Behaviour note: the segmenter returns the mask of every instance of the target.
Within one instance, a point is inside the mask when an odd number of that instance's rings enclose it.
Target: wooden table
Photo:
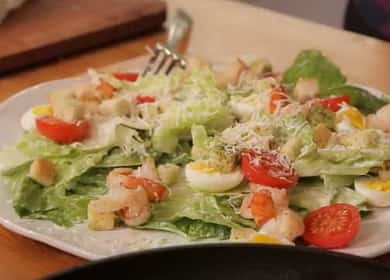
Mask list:
[[[274,64],[276,69],[282,69],[291,62],[298,51],[304,48],[320,48],[329,56],[340,65],[343,71],[352,81],[371,85],[390,93],[390,80],[387,76],[390,72],[390,44],[367,37],[333,29],[325,26],[282,15],[263,9],[255,8],[234,2],[227,2],[219,0],[200,0],[196,1],[180,0],[168,0],[169,8],[183,7],[191,13],[195,20],[195,27],[192,34],[189,52],[219,60],[239,54],[253,54],[269,58]],[[91,67],[102,67],[122,61],[132,59],[145,53],[144,46],[153,44],[164,39],[165,34],[161,32],[101,48],[77,55],[54,61],[48,64],[0,77],[0,102],[22,89],[44,81],[61,78],[78,74]],[[0,279],[32,279],[44,276],[57,271],[87,262],[45,245],[12,233],[0,226]],[[390,265],[390,254],[376,259],[381,262]],[[139,60],[135,62],[124,62],[122,66],[139,64],[143,62]]]

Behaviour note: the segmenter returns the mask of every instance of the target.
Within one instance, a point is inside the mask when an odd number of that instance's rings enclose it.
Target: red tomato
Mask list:
[[[43,135],[52,140],[60,143],[67,144],[84,140],[89,136],[90,127],[89,122],[84,120],[73,123],[66,122],[52,116],[44,116],[36,119],[36,126],[38,131]]]
[[[148,103],[152,103],[156,101],[156,98],[152,96],[144,96],[140,95],[136,97],[136,102],[137,106],[139,104]]]
[[[250,205],[251,212],[257,226],[261,226],[267,222],[269,220],[275,217],[276,215],[276,209],[275,209],[271,194],[269,192],[261,191],[253,194],[253,196]]]
[[[348,96],[335,96],[337,97],[332,97],[324,99],[323,99],[319,102],[324,106],[328,108],[330,110],[334,112],[336,112],[340,109],[342,104],[345,103],[350,103],[350,97]]]
[[[272,114],[278,107],[282,107],[285,106],[288,102],[288,97],[284,91],[282,87],[277,87],[272,90],[271,95],[269,106],[269,110]]]
[[[138,73],[130,72],[116,72],[118,73],[113,73],[113,76],[118,79],[121,80],[132,82],[136,81],[138,79],[139,75]]]
[[[129,175],[131,176],[128,176],[125,183],[124,182],[124,187],[131,189],[137,188],[138,186],[142,186],[145,190],[148,196],[149,201],[158,202],[162,200],[167,197],[168,193],[168,189],[159,183],[145,178],[133,176]]]
[[[292,187],[298,181],[298,177],[295,173],[295,171],[287,159],[283,156],[275,152],[257,152],[252,150],[243,152],[241,156],[241,168],[245,178],[250,182],[263,185],[282,189]]]
[[[306,216],[304,220],[305,229],[303,237],[306,242],[321,248],[333,249],[346,247],[356,236],[360,228],[361,220],[358,209],[352,205],[346,204],[334,204],[332,205],[320,208],[313,211]]]

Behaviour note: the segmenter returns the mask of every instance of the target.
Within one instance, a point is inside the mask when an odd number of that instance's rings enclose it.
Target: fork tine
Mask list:
[[[167,68],[165,72],[166,75],[168,75],[172,70],[178,62],[179,61],[177,57],[178,56],[173,56],[170,63]]]
[[[152,54],[148,61],[146,66],[142,74],[142,76],[146,76],[152,69],[154,65],[158,59],[160,54],[163,49],[163,48],[160,44],[156,44],[155,48],[154,48],[151,50],[149,49]]]
[[[162,58],[160,62],[156,68],[154,72],[154,74],[158,74],[164,66],[164,64],[165,66],[167,61],[172,55],[172,53],[166,48],[162,48],[162,54],[163,54]]]

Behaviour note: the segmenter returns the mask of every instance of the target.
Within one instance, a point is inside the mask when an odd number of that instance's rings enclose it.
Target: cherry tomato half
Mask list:
[[[90,127],[89,122],[84,120],[73,123],[66,122],[52,116],[44,116],[36,119],[36,126],[39,133],[52,140],[60,143],[67,144],[84,140],[89,136]]]
[[[244,151],[241,156],[241,168],[245,178],[250,182],[263,185],[282,189],[292,187],[298,181],[298,177],[287,159],[282,155],[275,152],[258,152],[251,150],[249,151]]]
[[[332,204],[334,205],[327,206],[314,210],[305,217],[304,221],[305,229],[303,237],[306,242],[321,248],[333,249],[346,247],[356,236],[360,228],[361,220],[358,209],[354,206],[347,204]]]
[[[139,104],[149,103],[152,103],[156,101],[156,98],[153,96],[146,96],[138,95],[136,98],[136,102],[137,106]]]
[[[118,73],[113,73],[113,76],[118,79],[121,80],[132,82],[136,81],[138,79],[139,75],[138,73],[132,72],[116,72]]]
[[[343,103],[350,103],[350,97],[348,96],[342,95],[344,96],[329,97],[331,98],[322,99],[320,102],[321,104],[330,110],[334,112],[337,112],[341,107]]]

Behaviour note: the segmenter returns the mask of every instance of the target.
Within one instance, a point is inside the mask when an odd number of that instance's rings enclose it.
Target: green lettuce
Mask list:
[[[310,154],[316,149],[316,145],[313,139],[313,130],[309,123],[302,114],[295,114],[297,115],[276,119],[273,124],[274,130],[274,134],[277,140],[280,144],[285,143],[290,139],[299,139],[299,157],[303,157]]]
[[[323,174],[330,175],[365,175],[369,172],[371,168],[381,166],[386,160],[390,160],[390,144],[385,142],[379,144],[377,148],[358,148],[334,147],[319,149],[314,153],[299,159],[294,162],[294,166],[298,174],[303,177],[318,176]]]
[[[141,77],[134,82],[130,82],[122,81],[123,88],[128,92],[129,91],[135,92],[136,94],[149,95],[166,95],[176,91],[182,86],[182,82],[184,78],[184,71],[178,69],[169,75],[162,74],[154,75],[148,75],[144,77]]]
[[[323,97],[345,95],[349,96],[352,105],[360,109],[363,113],[367,114],[375,112],[383,106],[389,103],[389,101],[375,96],[371,94],[366,90],[355,86],[347,85],[345,76],[341,72],[338,67],[334,64],[318,50],[304,50],[298,55],[293,64],[284,72],[282,81],[288,88],[292,89],[300,78],[317,79],[320,89],[320,96]]]
[[[36,157],[58,157],[67,156],[77,151],[77,149],[69,145],[61,145],[41,135],[35,131],[30,131],[24,133],[16,146],[17,149],[26,155],[33,158]]]
[[[104,156],[103,160],[96,165],[96,167],[107,168],[121,167],[128,166],[136,166],[141,165],[141,158],[137,155],[134,154],[130,155],[126,153],[125,153],[119,148],[114,148],[105,156]]]
[[[224,240],[229,239],[230,235],[230,228],[225,226],[211,223],[207,223],[200,220],[193,220],[186,218],[182,218],[172,222],[163,222],[153,221],[138,228],[145,229],[159,230],[166,231],[178,234],[192,241],[206,239],[213,239]]]
[[[353,205],[363,211],[367,211],[367,202],[366,198],[355,191],[351,187],[356,176],[345,176],[323,175],[322,178],[317,177],[307,178],[302,180],[293,188],[289,192],[290,205],[294,208],[299,209],[304,212],[309,212],[321,207],[336,203],[345,203]]]
[[[300,78],[309,79],[317,79],[320,89],[320,93],[327,93],[329,89],[338,86],[345,84],[346,78],[341,72],[338,67],[334,64],[318,50],[304,50],[298,54],[292,66],[289,67],[284,73],[282,78],[282,82],[290,87],[294,86]]]
[[[375,96],[368,91],[364,89],[360,88],[356,86],[346,85],[341,85],[334,87],[330,88],[327,93],[322,95],[323,97],[337,95],[335,96],[341,95],[345,95],[349,96],[350,100],[350,104],[356,107],[365,114],[375,113],[379,109],[390,102],[387,100]]]
[[[231,204],[228,196],[216,196],[193,191],[192,189],[188,187],[183,174],[175,185],[171,189],[171,196],[166,200],[154,205],[153,210],[153,215],[152,220],[142,227],[145,228],[152,228],[177,232],[191,239],[199,239],[203,237],[225,239],[221,238],[221,232],[226,233],[228,228],[255,227],[253,221],[242,218]],[[188,234],[189,229],[195,234]],[[179,226],[183,221],[187,221],[183,225]],[[222,236],[227,236],[225,233]]]
[[[50,157],[55,167],[56,173],[56,181],[54,186],[50,187],[45,187],[32,180],[28,175],[31,163],[31,161],[22,164],[2,172],[2,178],[5,184],[9,187],[13,197],[13,205],[18,215],[24,217],[50,220],[59,225],[68,226],[84,221],[86,219],[88,202],[95,196],[104,192],[103,175],[90,171],[95,166],[100,162],[107,153],[107,149],[89,152],[73,149],[68,153],[63,153],[61,157]]]
[[[204,125],[209,130],[221,130],[231,125],[233,118],[231,112],[226,105],[211,98],[207,98],[203,99],[185,102],[181,105],[173,108],[169,111],[163,114],[160,121],[160,125],[156,128],[152,137],[152,142],[154,149],[161,152],[170,153],[175,151],[179,138],[190,134],[191,127],[194,125]]]

